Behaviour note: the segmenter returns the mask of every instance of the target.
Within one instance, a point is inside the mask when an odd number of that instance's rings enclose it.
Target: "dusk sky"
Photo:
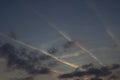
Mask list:
[[[111,63],[118,61],[119,61],[120,56],[120,45],[118,45],[107,32],[107,28],[108,29],[114,34],[117,39],[119,44],[120,44],[120,1],[118,0],[0,0],[0,33],[9,34],[13,30],[16,34],[18,38],[18,40],[28,43],[38,48],[48,48],[48,46],[52,45],[55,41],[56,43],[63,39],[63,37],[54,29],[48,23],[54,24],[59,29],[63,31],[74,39],[80,42],[85,48],[90,49],[106,47],[112,47],[112,44],[117,44],[118,46],[119,48],[115,51],[116,50],[106,51],[95,51],[95,53],[100,59],[104,58],[103,61],[107,58],[105,57],[112,59],[113,57],[113,60],[107,61],[106,59],[106,62]],[[108,57],[107,53],[111,53]],[[69,61],[74,61],[70,58]],[[84,62],[85,61],[81,62],[84,63]],[[76,63],[80,63],[78,62],[76,62]],[[77,61],[79,60],[78,58]]]

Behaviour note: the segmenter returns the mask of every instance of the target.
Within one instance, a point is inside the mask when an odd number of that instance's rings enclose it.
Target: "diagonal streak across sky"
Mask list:
[[[58,31],[58,33],[62,36],[67,40],[70,41],[74,41],[76,46],[81,49],[87,53],[96,61],[102,66],[107,66],[101,62],[93,53],[82,46],[81,45],[78,41],[76,41],[72,40],[72,38],[66,35],[65,32],[62,31],[56,28],[58,27],[55,26],[53,26],[51,27]]]
[[[47,20],[47,22],[50,26],[50,27],[54,29],[62,36],[67,40],[71,42],[72,41],[76,42],[75,43],[76,46],[84,51],[90,55],[90,57],[92,57],[97,63],[98,61],[98,65],[99,64],[102,66],[107,66],[99,60],[93,53],[82,46],[81,45],[78,41],[75,41],[70,37],[66,35],[66,33],[60,30],[55,26],[57,25],[55,25],[51,22],[48,20],[49,19],[44,16],[40,14],[36,11],[35,11],[33,7],[32,10],[32,11],[41,18],[45,20],[46,22]]]
[[[66,61],[51,54],[41,49],[39,49],[35,47],[25,43],[19,40],[14,39],[2,33],[0,33],[1,36],[8,38],[8,39],[13,41],[19,44],[32,49],[37,50],[48,56],[49,56],[54,59],[57,60],[57,61],[67,65],[71,67],[76,69],[76,68],[80,67],[79,66],[72,63]],[[85,70],[81,68],[80,68],[80,70]]]

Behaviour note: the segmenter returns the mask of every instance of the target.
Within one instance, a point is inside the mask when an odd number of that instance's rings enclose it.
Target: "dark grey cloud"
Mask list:
[[[19,49],[15,48],[12,44],[8,43],[6,43],[4,44],[0,47],[0,57],[5,58],[7,61],[7,67],[10,68],[17,69],[15,68],[20,69],[22,69],[29,73],[30,74],[46,74],[50,73],[50,69],[46,66],[48,65],[43,65],[42,62],[43,64],[46,59],[46,61],[50,59],[50,57],[48,57],[44,55],[44,57],[42,54],[42,56],[37,53],[34,52],[36,51],[30,53],[26,52],[28,50],[24,49]],[[53,61],[51,60],[50,64],[49,62],[47,63],[50,67],[51,64],[53,66],[51,62]],[[36,54],[39,55],[37,57]],[[38,67],[35,66],[37,65]],[[55,63],[54,65],[56,65]]]
[[[78,77],[82,77],[86,75],[87,76],[95,75],[95,77],[90,80],[103,80],[99,78],[101,77],[110,76],[112,77],[109,78],[114,78],[115,77],[116,78],[115,74],[114,76],[111,76],[112,74],[112,70],[119,69],[120,69],[119,64],[113,64],[112,66],[108,66],[99,68],[91,67],[89,68],[85,71],[79,71],[79,70],[74,72],[63,74],[58,76],[58,78],[69,78]]]

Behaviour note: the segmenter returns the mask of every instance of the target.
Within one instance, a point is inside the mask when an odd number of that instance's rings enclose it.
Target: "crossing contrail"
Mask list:
[[[93,53],[82,46],[81,46],[79,42],[75,42],[76,46],[77,46],[81,49],[87,53],[95,60],[102,66],[107,66],[101,62]]]
[[[51,22],[46,18],[42,15],[41,14],[37,14],[39,13],[35,11],[34,8],[32,8],[33,12],[37,15],[42,18],[46,21],[47,21],[47,22],[50,26],[51,27],[54,29],[62,36],[67,40],[71,42],[72,41],[73,41],[75,40],[72,40],[68,35],[67,37],[66,33],[60,30],[56,27],[56,25]],[[94,54],[82,46],[77,42],[75,41],[75,45],[79,47],[81,49],[87,53],[100,64],[100,65],[105,66]]]
[[[94,54],[79,44],[79,42],[75,41],[75,44],[75,45],[81,49],[86,52],[94,59],[101,65],[104,66],[104,64],[100,61],[99,60]],[[68,36],[65,34],[66,33],[60,30],[55,26],[51,26],[57,31],[58,31],[59,34],[69,41],[74,41],[74,40],[73,40]]]
[[[74,41],[69,37],[68,37],[66,33],[60,30],[56,27],[57,26],[51,23],[48,24],[52,26],[51,27],[55,29],[57,32],[58,30],[58,33],[66,39],[71,42],[72,41]]]
[[[78,50],[80,51],[75,52],[72,54],[63,55],[59,58],[64,58],[62,59],[67,58],[74,57],[83,55],[84,52],[82,50]]]
[[[114,34],[110,31],[109,27],[111,26],[109,22],[108,23],[108,19],[107,21],[104,15],[103,15],[97,7],[97,4],[96,6],[95,2],[88,0],[88,3],[87,1],[89,8],[91,8],[96,14],[96,15],[100,20],[103,24],[106,30],[106,31],[110,37],[114,40],[116,44],[120,45],[120,40],[118,40]]]
[[[41,49],[39,49],[30,45],[23,42],[19,40],[16,40],[4,34],[0,33],[0,35],[9,39],[19,44],[32,49],[37,50],[48,56],[49,56],[54,59],[57,60],[57,61],[67,65],[71,67],[76,69],[76,68],[80,67],[79,66],[72,63],[66,61],[51,54]],[[80,68],[80,70],[85,70],[81,68]]]
[[[80,56],[84,53],[86,53],[82,51],[84,50],[80,50],[72,54],[64,55],[59,58],[64,58],[62,59],[67,58],[73,57]],[[101,48],[97,48],[91,49],[88,51],[92,51],[103,50],[109,50],[109,48],[107,47],[103,47]],[[82,53],[82,54],[81,55],[81,53]]]
[[[52,26],[55,30],[56,29],[57,32],[67,40],[70,41],[74,41],[74,43],[77,47],[81,49],[87,53],[95,60],[102,66],[104,66],[106,65],[102,63],[93,53],[85,48],[77,41],[73,40],[68,36],[65,34],[63,33],[66,33],[62,31],[57,28],[58,27]]]

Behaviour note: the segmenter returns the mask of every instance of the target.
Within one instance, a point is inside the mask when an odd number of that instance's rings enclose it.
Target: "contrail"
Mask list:
[[[67,65],[71,67],[76,69],[76,68],[80,67],[79,66],[68,62],[64,60],[53,55],[41,49],[39,49],[30,45],[23,42],[19,40],[16,40],[4,34],[0,33],[0,35],[9,39],[17,43],[32,49],[37,50],[48,56],[49,56],[54,59],[57,60],[57,61]],[[85,70],[81,68],[80,68],[80,70]]]
[[[80,53],[86,53],[82,51],[84,50],[80,50],[72,54],[64,55],[59,58],[64,58],[62,59],[67,58],[78,56],[83,55]],[[101,50],[109,50],[109,48],[107,47],[103,47],[101,48],[91,49],[88,51],[92,51]]]
[[[84,52],[81,50],[78,51],[72,54],[64,55],[59,58],[64,58],[62,59],[66,58],[78,56],[82,55],[83,54],[80,54]]]
[[[117,43],[115,44],[119,44],[120,46],[120,42],[116,37],[110,30],[108,27],[112,26],[109,24],[108,23],[108,22],[105,17],[97,8],[96,4],[92,1],[88,0],[90,2],[87,2],[90,9],[91,8],[96,14],[96,15],[100,20],[103,24],[106,30],[106,31],[111,38]],[[107,28],[106,29],[106,27],[107,27]]]
[[[42,15],[39,15],[38,12],[37,12],[34,10],[33,9],[32,7],[33,12],[37,15],[42,18],[46,21],[47,21],[49,25],[53,28],[62,36],[67,40],[71,42],[71,41],[75,41],[73,40],[68,36],[65,34],[66,33],[62,31],[57,28],[56,25],[55,25],[52,23],[46,18]],[[93,53],[83,47],[77,42],[75,42],[75,45],[79,47],[81,49],[86,52],[94,59],[101,65],[104,66],[104,64],[100,61],[98,59]]]
[[[65,32],[63,32],[56,27],[56,25],[49,21],[49,19],[44,16],[43,15],[38,13],[38,12],[33,9],[35,8],[32,8],[32,11],[38,16],[46,21],[47,21],[48,25],[49,25],[53,28],[60,33],[60,35],[64,36],[64,39],[65,37],[68,41],[72,41],[71,38],[68,37]]]
[[[109,28],[107,28],[106,31],[108,34],[115,42],[117,44],[120,46],[120,40],[117,39],[115,35],[111,32]]]
[[[106,29],[107,34],[108,32],[108,34],[115,42],[117,44],[120,46],[120,39],[119,41],[113,33],[112,33],[108,27],[112,26],[109,24],[108,23],[108,22],[103,14],[98,10],[96,5],[93,1],[89,1],[88,4],[89,8],[93,9],[93,10],[96,14],[96,15],[101,21]],[[106,27],[107,27],[108,28],[106,28]]]
[[[71,42],[72,41],[74,41],[69,37],[68,37],[66,33],[60,30],[56,27],[57,26],[53,24],[48,22],[50,24],[48,25],[52,25],[50,26],[55,29],[57,32],[58,30],[58,33],[66,39]]]
[[[87,53],[95,60],[102,66],[107,66],[101,62],[93,53],[85,48],[78,43],[80,42],[75,42],[76,46],[77,46],[81,49]]]
[[[81,49],[87,53],[95,60],[102,66],[105,66],[94,54],[82,46],[81,46],[79,42],[73,40],[68,36],[65,34],[63,33],[66,33],[60,30],[56,28],[58,27],[53,27],[52,25],[53,28],[57,30],[57,32],[67,40],[70,41],[74,41],[74,43],[77,47]]]
[[[76,53],[70,54],[61,56],[60,58],[67,58],[75,56],[79,56],[81,54],[78,52]]]

